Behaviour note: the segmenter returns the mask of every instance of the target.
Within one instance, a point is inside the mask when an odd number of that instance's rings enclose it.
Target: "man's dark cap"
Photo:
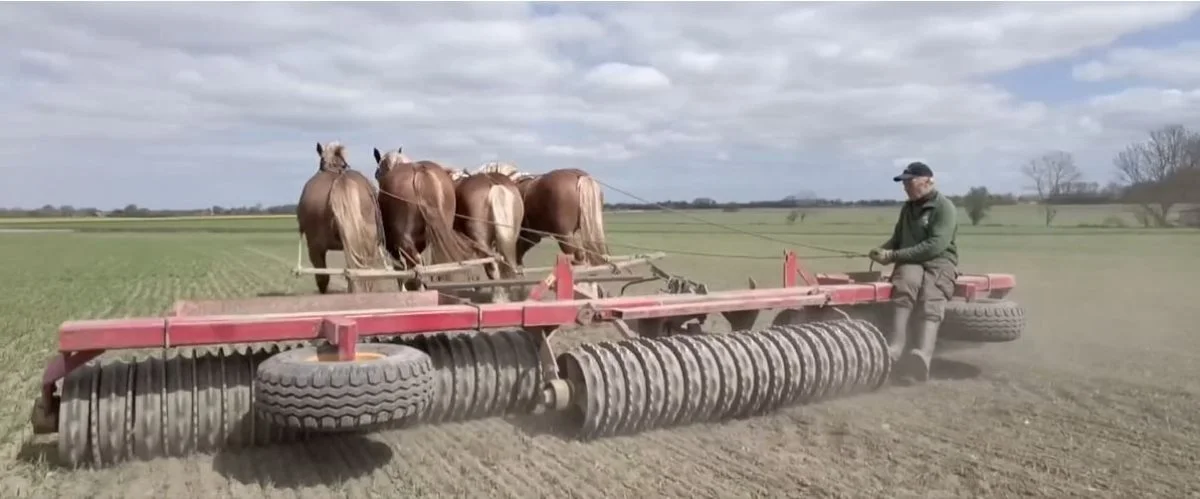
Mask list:
[[[928,166],[921,162],[913,162],[908,165],[899,176],[894,177],[894,182],[900,182],[908,179],[920,177],[933,177],[933,171]]]

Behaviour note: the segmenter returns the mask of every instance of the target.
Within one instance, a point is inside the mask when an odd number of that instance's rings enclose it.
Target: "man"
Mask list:
[[[928,378],[930,364],[946,302],[953,296],[957,274],[958,257],[956,244],[957,210],[950,200],[935,189],[932,169],[920,162],[912,162],[893,180],[902,183],[908,199],[903,206],[892,235],[881,247],[871,250],[868,257],[882,265],[895,264],[892,275],[894,312],[888,351],[894,363],[893,371],[900,382],[925,382]],[[916,303],[921,303],[921,325],[907,354],[909,321]]]

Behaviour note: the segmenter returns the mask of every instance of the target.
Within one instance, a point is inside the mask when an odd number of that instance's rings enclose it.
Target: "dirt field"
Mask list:
[[[1019,285],[1011,297],[1026,306],[1030,323],[1025,339],[947,355],[936,364],[935,380],[921,387],[889,387],[877,393],[790,409],[755,419],[650,432],[584,444],[563,439],[532,418],[500,419],[399,430],[264,449],[126,464],[103,470],[65,471],[50,463],[56,451],[53,436],[32,438],[27,419],[41,369],[54,347],[55,327],[65,319],[154,314],[179,297],[251,296],[263,292],[312,292],[312,280],[291,278],[285,271],[295,260],[295,241],[290,234],[0,234],[1,322],[10,345],[0,355],[7,372],[0,390],[0,490],[4,497],[162,497],[168,493],[198,497],[448,497],[982,497],[1200,497],[1195,471],[1200,465],[1200,308],[1196,304],[1194,255],[1200,252],[1200,232],[1183,230],[1152,232],[965,227],[960,237],[965,271],[1014,273]],[[700,256],[679,256],[663,262],[666,268],[726,288],[743,287],[748,274],[764,286],[778,281],[778,260],[717,261]],[[770,255],[782,247],[738,237],[689,234],[671,237],[617,233],[614,241],[666,249]],[[882,240],[890,227],[867,220],[857,226],[809,226],[791,240],[864,251]],[[820,270],[862,268],[865,261],[832,259],[813,261]]]

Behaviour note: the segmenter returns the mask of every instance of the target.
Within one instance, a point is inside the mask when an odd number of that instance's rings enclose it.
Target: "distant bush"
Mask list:
[[[807,216],[807,212],[798,209],[794,209],[789,212],[786,218],[786,222],[790,225],[795,223],[798,219],[802,224]]]
[[[1103,222],[1103,226],[1118,228],[1124,228],[1129,227],[1125,220],[1121,217],[1114,215],[1112,215],[1105,218]]]
[[[1121,217],[1114,215],[1110,215],[1103,220],[1100,224],[1090,223],[1082,223],[1075,225],[1079,228],[1110,228],[1115,229],[1124,228],[1128,228],[1129,224]]]

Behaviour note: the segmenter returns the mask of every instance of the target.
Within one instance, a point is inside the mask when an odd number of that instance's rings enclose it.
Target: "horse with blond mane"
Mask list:
[[[522,274],[517,265],[517,249],[519,232],[524,219],[524,205],[517,185],[508,175],[494,172],[477,172],[468,174],[465,170],[454,169],[449,172],[455,180],[456,207],[457,215],[454,229],[482,248],[495,252],[503,259],[484,266],[489,279],[515,278]],[[495,302],[508,302],[508,293],[505,287],[496,287],[494,297]]]
[[[410,268],[422,263],[421,255],[428,246],[431,250],[431,263],[446,263],[466,260],[478,254],[454,229],[456,207],[455,186],[447,169],[432,161],[412,161],[398,148],[385,154],[375,148],[373,153],[378,166],[375,175],[380,187],[379,206],[383,220],[383,230],[387,251],[399,266]],[[400,279],[402,289],[416,290],[417,283]]]
[[[300,235],[306,242],[310,261],[315,268],[326,268],[326,252],[331,251],[343,251],[346,269],[387,267],[381,247],[380,221],[375,188],[363,174],[350,168],[346,159],[345,146],[335,141],[325,144],[317,143],[316,148],[319,158],[319,169],[304,185],[296,211]],[[348,291],[369,291],[373,288],[371,280],[356,281],[351,279]],[[320,294],[328,293],[329,275],[314,275]]]

